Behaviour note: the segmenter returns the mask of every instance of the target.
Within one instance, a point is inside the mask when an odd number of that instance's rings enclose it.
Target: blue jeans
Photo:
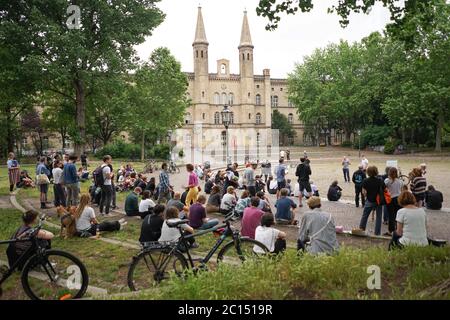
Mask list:
[[[373,209],[376,209],[375,230],[375,235],[379,235],[381,234],[382,214],[382,206],[367,200],[364,207],[363,212],[363,214],[360,223],[360,229],[365,230],[366,228],[368,219]]]
[[[207,220],[209,221],[205,223],[200,227],[197,229],[201,230],[205,230],[213,227],[217,225],[218,223],[219,225],[219,220],[217,219],[209,219],[211,220]]]
[[[343,168],[343,173],[345,182],[350,182],[351,180],[350,181],[349,169],[347,168]]]

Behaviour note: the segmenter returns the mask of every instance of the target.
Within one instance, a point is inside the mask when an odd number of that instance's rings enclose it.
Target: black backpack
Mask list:
[[[361,185],[364,179],[364,175],[361,173],[357,173],[355,176],[355,184],[360,185]]]
[[[102,166],[100,166],[96,168],[93,173],[94,183],[95,181],[95,186],[100,187],[102,187],[103,186],[105,181],[104,182],[103,169],[104,167]]]

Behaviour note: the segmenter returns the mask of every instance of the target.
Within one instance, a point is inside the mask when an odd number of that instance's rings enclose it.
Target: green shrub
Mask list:
[[[353,146],[353,142],[351,141],[343,141],[341,145],[343,147],[351,147]]]
[[[148,158],[161,159],[168,159],[170,154],[170,146],[167,144],[158,144],[160,145],[155,145],[150,149],[148,151],[147,156]]]
[[[141,149],[139,145],[124,142],[123,140],[117,140],[112,143],[108,144],[101,149],[96,153],[97,157],[101,158],[105,155],[110,155],[114,158],[118,158],[137,159],[139,158],[141,153]]]
[[[395,145],[393,140],[391,139],[387,139],[385,144],[384,147],[384,153],[387,154],[393,154],[396,148],[396,145]]]
[[[184,152],[182,149],[178,152],[178,156],[181,158],[185,157],[184,156]]]
[[[361,133],[361,147],[362,149],[368,146],[372,147],[384,145],[387,138],[391,136],[393,129],[389,126],[367,126]]]

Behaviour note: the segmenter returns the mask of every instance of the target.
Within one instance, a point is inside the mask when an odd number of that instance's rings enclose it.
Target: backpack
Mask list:
[[[362,184],[364,178],[362,174],[358,173],[360,174],[356,174],[355,177],[355,184],[359,185]]]
[[[105,181],[104,182],[103,169],[104,168],[103,166],[99,166],[94,170],[93,175],[94,181],[96,186],[99,187],[103,186]]]

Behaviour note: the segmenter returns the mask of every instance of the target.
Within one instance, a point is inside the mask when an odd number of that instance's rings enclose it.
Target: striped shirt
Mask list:
[[[160,177],[159,191],[163,193],[165,193],[169,191],[170,185],[169,181],[169,177],[166,171],[164,170],[160,173]]]
[[[411,192],[415,195],[425,194],[426,190],[427,183],[426,182],[426,178],[422,176],[420,176],[414,178],[411,185]]]

